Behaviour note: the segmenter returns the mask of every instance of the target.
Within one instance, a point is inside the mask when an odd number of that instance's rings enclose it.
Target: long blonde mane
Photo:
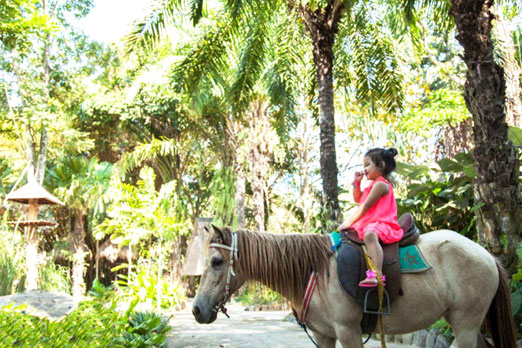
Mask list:
[[[247,231],[238,231],[239,262],[238,269],[242,277],[258,281],[281,294],[295,304],[301,304],[311,272],[314,271],[320,275],[320,283],[324,282],[328,267],[328,258],[331,253],[329,237],[315,234],[292,234],[284,235],[265,233],[255,233]]]

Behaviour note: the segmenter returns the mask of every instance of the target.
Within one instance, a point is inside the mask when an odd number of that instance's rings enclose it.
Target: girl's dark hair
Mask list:
[[[396,162],[394,158],[397,156],[398,152],[395,148],[390,148],[386,149],[380,148],[375,148],[368,151],[365,155],[365,157],[369,157],[375,165],[383,170],[383,176],[387,177],[396,167]]]

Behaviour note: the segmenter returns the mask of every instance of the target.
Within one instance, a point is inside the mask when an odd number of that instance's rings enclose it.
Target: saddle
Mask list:
[[[361,327],[364,333],[370,333],[374,331],[377,321],[378,315],[383,314],[389,314],[390,306],[397,297],[403,295],[401,287],[400,276],[399,247],[410,245],[415,243],[420,238],[420,232],[414,223],[412,215],[409,212],[399,217],[398,222],[404,232],[403,238],[398,242],[391,244],[382,244],[384,257],[383,266],[383,272],[386,276],[385,295],[383,301],[383,308],[384,312],[378,313],[379,305],[377,287],[371,288],[360,287],[359,282],[365,279],[367,267],[366,261],[362,247],[364,243],[358,236],[356,231],[352,229],[341,231],[342,244],[338,251],[337,261],[338,265],[338,275],[341,285],[345,290],[363,309],[363,318],[361,323]]]

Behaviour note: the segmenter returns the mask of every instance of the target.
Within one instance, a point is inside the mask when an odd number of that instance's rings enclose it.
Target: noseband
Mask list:
[[[232,232],[232,241],[230,246],[222,244],[216,243],[211,243],[208,247],[220,248],[230,250],[229,270],[228,268],[227,280],[225,286],[225,291],[223,299],[213,308],[213,311],[217,313],[221,310],[228,318],[227,310],[225,307],[225,303],[229,300],[230,296],[230,288],[231,280],[232,276],[237,276],[233,269],[234,259],[238,260],[238,249],[237,232]]]

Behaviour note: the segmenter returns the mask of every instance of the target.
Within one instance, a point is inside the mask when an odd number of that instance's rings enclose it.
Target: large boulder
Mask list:
[[[436,340],[434,348],[449,348],[450,344],[450,343],[447,338],[444,335],[440,334],[442,335],[438,335]]]
[[[402,343],[406,345],[412,345],[414,341],[414,333],[409,333],[407,334],[403,334],[402,337]]]
[[[426,330],[421,330],[416,333],[415,338],[413,343],[416,347],[425,348],[426,346],[426,340],[428,335],[428,331]]]
[[[59,319],[65,316],[71,312],[77,307],[71,295],[64,293],[53,293],[37,290],[32,290],[24,292],[0,297],[0,308],[12,304],[15,308],[25,304],[27,306],[24,310],[25,313],[37,316],[42,318],[55,319]]]
[[[428,334],[426,338],[426,342],[425,347],[428,348],[434,348],[436,339],[440,335],[440,331],[436,329],[431,329]]]

